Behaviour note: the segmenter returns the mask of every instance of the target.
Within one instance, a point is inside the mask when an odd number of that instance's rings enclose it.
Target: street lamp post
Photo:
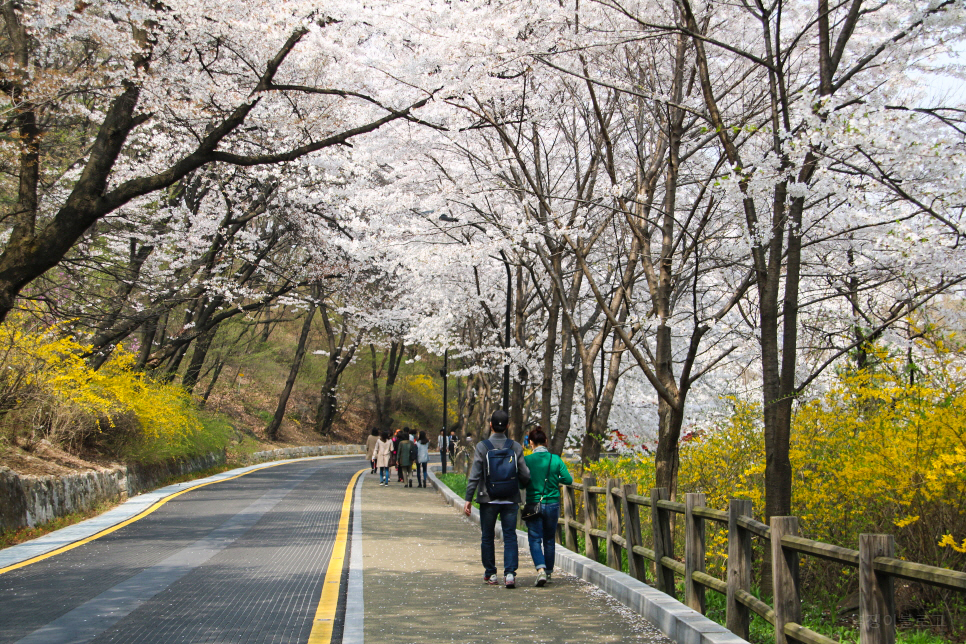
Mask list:
[[[511,339],[512,293],[512,274],[511,265],[504,251],[500,249],[500,255],[507,271],[506,310],[505,333],[505,349],[506,353],[503,380],[503,389],[502,410],[509,412],[509,399],[510,377],[509,351]],[[459,219],[444,213],[437,218],[441,221],[449,223],[459,223]],[[483,227],[475,223],[468,223],[467,225],[474,227],[486,233]],[[428,214],[433,211],[427,211],[419,214]]]
[[[501,249],[500,254],[503,260],[507,273],[506,306],[505,331],[505,348],[506,352],[503,379],[503,410],[509,413],[510,364],[509,350],[511,341],[512,290],[512,273],[510,264],[504,252]]]
[[[441,457],[441,472],[446,475],[447,471],[447,406],[448,365],[448,348],[444,352],[444,364],[441,373],[443,381],[443,406],[442,421],[441,440],[439,441]]]

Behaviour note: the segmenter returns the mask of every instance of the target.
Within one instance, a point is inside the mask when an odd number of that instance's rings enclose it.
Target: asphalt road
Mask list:
[[[0,574],[0,644],[135,643],[304,643],[308,639],[334,542],[346,489],[353,474],[367,465],[362,456],[336,459],[302,460],[273,467],[182,494],[140,520],[82,546],[16,570]]]

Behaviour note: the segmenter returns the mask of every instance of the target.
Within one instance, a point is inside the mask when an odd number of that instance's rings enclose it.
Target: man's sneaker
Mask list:
[[[497,574],[491,575],[484,575],[484,582],[488,585],[497,585],[498,583]]]
[[[535,582],[535,586],[542,587],[546,584],[548,580],[548,576],[545,569],[539,569],[538,572],[537,577]]]
[[[515,576],[513,573],[505,574],[505,588],[515,588]]]
[[[550,582],[552,578],[552,572],[546,572],[546,583],[550,583]]]

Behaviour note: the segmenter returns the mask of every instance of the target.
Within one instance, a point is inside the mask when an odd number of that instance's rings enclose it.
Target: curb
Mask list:
[[[73,525],[55,531],[36,539],[0,550],[0,569],[40,556],[90,537],[127,520],[137,515],[166,498],[190,488],[223,480],[289,462],[309,459],[286,459],[275,461],[271,461],[234,469],[205,478],[174,484],[138,495],[102,514]],[[342,458],[347,455],[310,457],[316,459]]]
[[[664,593],[628,575],[573,552],[559,544],[555,554],[557,566],[566,572],[592,584],[649,621],[667,636],[680,644],[748,644],[746,641],[715,622]],[[461,511],[465,501],[439,481],[436,475],[437,467],[428,471],[430,481],[445,501]],[[480,522],[478,508],[472,508],[471,520],[478,526]],[[519,538],[526,539],[526,533],[518,529],[517,534]],[[497,538],[502,538],[502,532],[498,523],[496,529]]]

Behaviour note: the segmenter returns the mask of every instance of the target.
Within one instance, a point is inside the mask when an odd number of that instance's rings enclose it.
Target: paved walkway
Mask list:
[[[362,492],[362,545],[365,642],[384,644],[407,644],[427,642],[525,642],[586,644],[620,642],[631,643],[672,644],[659,630],[586,582],[556,571],[552,583],[540,589],[533,586],[535,575],[525,539],[520,541],[520,564],[517,589],[485,585],[482,581],[479,528],[443,501],[433,488],[404,488],[394,481],[388,488],[379,486],[377,476],[365,475]],[[502,571],[502,543],[497,542],[497,567]]]

